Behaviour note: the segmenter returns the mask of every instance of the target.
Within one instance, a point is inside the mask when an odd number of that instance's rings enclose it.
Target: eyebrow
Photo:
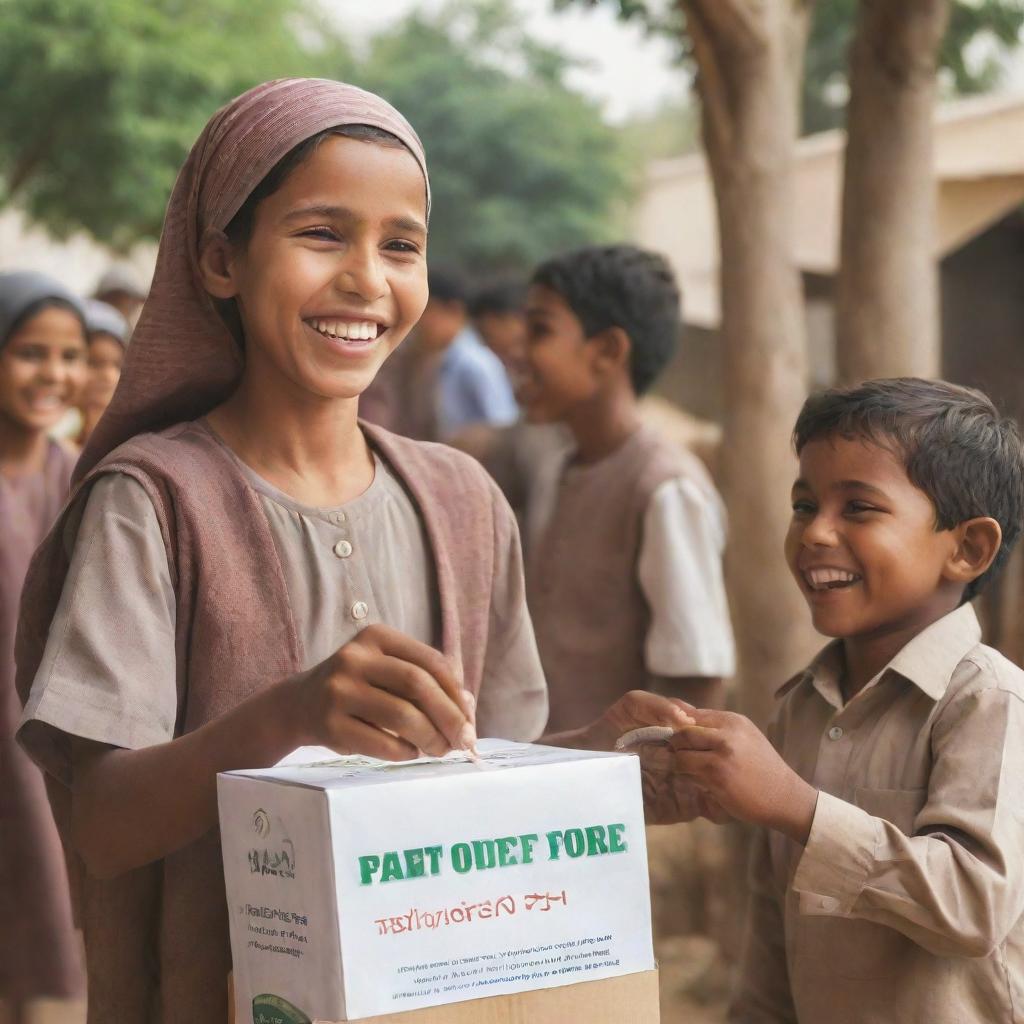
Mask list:
[[[353,211],[345,207],[327,204],[312,204],[290,211],[284,218],[285,222],[292,222],[316,216],[331,220],[357,222],[363,219]],[[393,229],[412,233],[427,234],[427,227],[421,222],[412,217],[399,216],[388,219],[384,222],[385,226]]]
[[[867,491],[882,497],[887,497],[886,492],[880,488],[864,481],[853,479],[839,481],[832,485],[832,490],[858,490]],[[800,489],[811,490],[809,483],[803,478],[799,478],[793,483],[792,492]]]

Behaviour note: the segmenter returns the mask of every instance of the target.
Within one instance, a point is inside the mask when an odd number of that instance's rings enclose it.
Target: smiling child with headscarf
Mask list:
[[[26,1005],[39,998],[66,998],[81,995],[83,981],[78,946],[72,925],[65,863],[40,771],[13,741],[20,708],[15,690],[14,639],[20,593],[30,557],[57,516],[67,496],[75,455],[47,435],[74,401],[84,373],[85,336],[79,301],[57,282],[36,272],[0,273],[0,838],[0,982],[0,1005],[14,1006],[14,1020]]]
[[[76,859],[86,865],[82,889],[91,1021],[222,1024],[227,1015],[228,930],[216,808],[216,773],[273,764],[297,746],[313,744],[395,760],[473,746],[477,731],[517,739],[535,739],[548,717],[546,690],[526,605],[517,529],[509,507],[478,463],[452,449],[403,439],[358,422],[358,398],[422,313],[427,299],[426,252],[430,194],[422,145],[405,118],[380,98],[334,81],[300,79],[271,82],[249,91],[214,115],[191,151],[170,198],[152,288],[133,336],[118,390],[83,451],[70,507],[33,562],[18,639],[19,691],[27,703],[18,738],[65,789],[58,820]],[[604,719],[565,742],[607,745],[614,726]]]

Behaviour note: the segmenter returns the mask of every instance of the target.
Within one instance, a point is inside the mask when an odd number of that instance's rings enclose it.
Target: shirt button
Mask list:
[[[844,734],[844,729],[838,726],[833,726],[828,733],[829,738],[834,741],[842,738]]]
[[[329,514],[328,518],[330,522],[336,525],[342,525],[346,520],[346,514],[343,512],[337,512]]]
[[[347,558],[353,553],[353,546],[348,540],[341,540],[336,543],[333,549],[335,554],[340,558]]]
[[[832,897],[822,897],[820,901],[820,906],[822,910],[831,913],[836,911],[839,906],[839,901]]]
[[[357,601],[352,605],[351,612],[352,617],[356,620],[362,620],[367,617],[369,610],[368,605],[362,601]]]

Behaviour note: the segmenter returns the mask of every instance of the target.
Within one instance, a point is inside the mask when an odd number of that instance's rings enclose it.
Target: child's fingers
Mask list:
[[[327,745],[340,754],[356,753],[389,761],[401,761],[415,759],[419,754],[416,748],[402,739],[357,718],[347,717]]]
[[[474,694],[469,689],[461,688],[459,691],[459,699],[468,719],[475,724],[477,704]]]
[[[475,743],[475,731],[465,712],[457,689],[451,695],[431,673],[419,665],[397,657],[383,655],[375,658],[365,666],[364,675],[366,680],[418,708],[445,740],[449,748],[462,749]]]
[[[459,694],[463,691],[462,683],[449,660],[438,650],[390,627],[379,625],[374,625],[365,629],[359,638],[371,640],[383,654],[415,665],[431,676],[454,703],[462,707]]]
[[[690,713],[693,709],[684,702],[673,698],[668,698],[645,691],[635,690],[627,693],[619,700],[619,709],[622,717],[628,720],[630,729],[648,726],[663,726],[678,729],[693,722]]]
[[[705,777],[717,758],[714,753],[702,750],[677,750],[675,757],[675,769],[682,774],[694,777],[699,780]]]
[[[724,824],[732,820],[732,816],[726,812],[716,800],[703,792],[700,797],[701,809],[701,816],[716,824]]]
[[[435,756],[443,756],[450,748],[449,742],[438,730],[430,719],[417,705],[402,697],[395,695],[386,688],[363,684],[354,689],[346,703],[345,713],[401,738],[413,747]]]
[[[670,743],[677,752],[684,751],[714,751],[720,749],[725,741],[725,736],[720,730],[699,725],[688,725],[672,736]]]
[[[691,717],[698,726],[714,728],[723,728],[733,723],[739,717],[735,713],[716,709],[698,708],[690,708]]]

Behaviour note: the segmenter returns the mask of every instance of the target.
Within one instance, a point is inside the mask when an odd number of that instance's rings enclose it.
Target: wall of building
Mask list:
[[[943,373],[948,379],[985,390],[1005,410],[1024,422],[1024,216],[1015,212],[944,260],[941,270],[943,347]]]
[[[79,294],[90,294],[101,275],[114,263],[128,266],[137,277],[141,286],[149,286],[155,262],[156,244],[137,246],[130,254],[120,255],[101,245],[85,233],[80,232],[64,240],[55,239],[45,231],[29,223],[19,209],[7,208],[0,211],[0,271],[30,269],[48,273]]]

